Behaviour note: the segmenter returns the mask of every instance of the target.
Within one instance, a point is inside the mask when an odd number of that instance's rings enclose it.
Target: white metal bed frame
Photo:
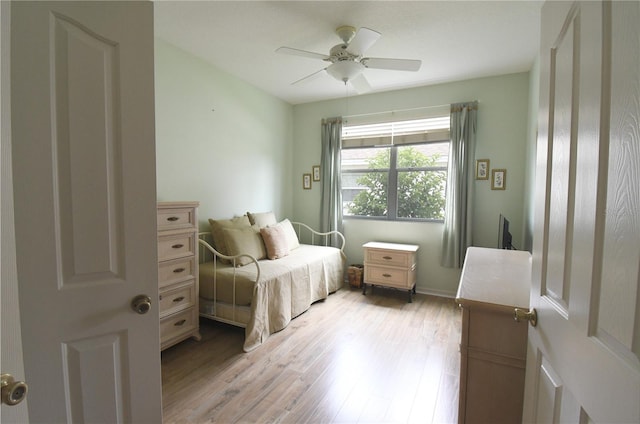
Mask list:
[[[251,255],[245,254],[241,254],[233,256],[224,255],[214,249],[212,245],[206,240],[212,240],[211,231],[199,232],[198,242],[199,244],[199,263],[213,261],[214,270],[213,293],[213,315],[199,311],[199,315],[202,317],[244,328],[246,327],[246,323],[238,320],[237,308],[247,308],[236,305],[236,261],[242,257],[246,257],[250,259],[251,263],[244,266],[255,265],[257,271],[256,282],[260,281],[260,275],[261,271],[259,261]],[[216,272],[219,261],[213,259],[216,257],[229,260],[233,266],[232,296],[231,311],[231,319],[226,318],[218,315],[217,288],[217,283]],[[337,237],[340,251],[343,252],[345,241],[344,237],[339,231],[319,232],[300,222],[291,222],[298,237],[299,242],[314,245],[330,246],[332,237]]]

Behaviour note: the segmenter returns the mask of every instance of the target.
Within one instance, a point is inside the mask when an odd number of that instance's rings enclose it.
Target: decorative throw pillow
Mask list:
[[[252,256],[258,260],[266,258],[266,250],[261,236],[259,227],[256,225],[243,228],[223,228],[223,232],[229,256],[234,256],[240,254],[247,254]],[[250,258],[244,256],[236,259],[236,266],[242,266],[252,262]]]
[[[223,229],[228,228],[250,228],[251,225],[247,216],[241,216],[226,220],[217,220],[209,219],[213,241],[213,246],[220,254],[229,255],[224,236]],[[225,260],[225,264],[230,262]]]
[[[257,225],[261,228],[276,224],[277,222],[276,218],[274,213],[270,211],[270,212],[257,213],[253,213],[247,212],[247,215],[251,225]]]
[[[277,224],[277,225],[282,227],[287,241],[289,251],[292,251],[300,246],[299,242],[298,237],[292,224],[288,219],[284,219],[284,220]]]
[[[289,255],[289,249],[287,240],[283,226],[276,225],[269,227],[261,228],[260,230],[266,249],[268,259],[274,260]]]

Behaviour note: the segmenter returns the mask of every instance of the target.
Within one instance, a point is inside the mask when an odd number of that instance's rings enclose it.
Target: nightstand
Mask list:
[[[376,285],[394,288],[408,291],[408,302],[412,302],[412,295],[415,294],[416,276],[416,257],[419,246],[415,245],[377,242],[369,242],[363,245],[364,251],[364,273],[363,294],[366,294],[367,283],[372,286]]]

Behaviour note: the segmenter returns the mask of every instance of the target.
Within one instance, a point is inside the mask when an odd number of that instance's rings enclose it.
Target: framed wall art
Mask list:
[[[506,175],[507,169],[493,169],[491,172],[491,190],[506,190]]]
[[[312,181],[312,174],[308,173],[304,173],[302,178],[303,188],[303,189],[308,190],[306,189],[311,189]]]
[[[478,159],[480,160],[476,160],[476,176],[475,176],[477,180],[488,180],[489,178],[489,170],[490,160],[488,159]]]
[[[320,166],[318,165],[316,165],[312,167],[313,182],[319,182],[320,180]]]

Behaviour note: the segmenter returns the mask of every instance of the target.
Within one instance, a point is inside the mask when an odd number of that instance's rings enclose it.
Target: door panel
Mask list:
[[[638,48],[640,11],[640,2],[547,2],[542,10],[541,83],[536,188],[537,205],[534,240],[531,305],[538,310],[538,328],[530,327],[525,396],[524,422],[640,422],[640,362],[638,352],[640,336],[639,290],[640,272],[640,52]]]
[[[161,400],[159,315],[156,302],[145,316],[136,314],[128,304],[139,293],[158,299],[157,274],[153,71],[153,4],[149,2],[13,2],[12,7],[12,100],[17,261],[26,376],[30,386],[29,411],[31,422],[161,422]]]
[[[640,50],[637,26],[640,21],[640,7],[613,7],[612,16],[611,56],[607,58],[609,66],[611,98],[609,106],[609,130],[604,141],[608,144],[608,168],[606,178],[606,204],[600,216],[604,217],[602,268],[599,285],[593,294],[598,301],[595,326],[597,338],[620,354],[632,353],[636,359],[640,358],[640,316],[636,315],[640,301],[638,284],[640,273],[640,174],[640,122],[637,118],[640,114]]]

